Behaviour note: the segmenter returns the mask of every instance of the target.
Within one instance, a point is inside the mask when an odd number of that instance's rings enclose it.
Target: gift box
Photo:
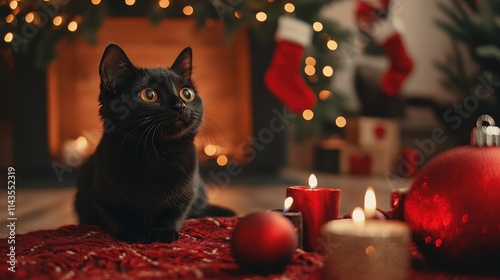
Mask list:
[[[336,136],[337,137],[332,137],[322,140],[319,144],[314,147],[314,170],[324,172],[334,173],[336,174],[340,173],[340,155],[341,151],[345,144],[345,141]]]
[[[385,150],[376,148],[370,149],[364,149],[357,146],[350,145],[342,149],[340,155],[340,172],[343,174],[367,176],[370,175],[384,175],[390,172],[394,172],[395,156],[389,156]]]
[[[399,151],[400,147],[400,130],[398,120],[390,119],[367,117],[360,117],[349,119],[346,126],[346,141],[365,149],[369,149],[373,147],[389,150]]]
[[[322,172],[326,172],[338,174],[340,171],[340,155],[341,149],[326,149],[321,146],[316,146],[314,150],[314,155],[315,159],[314,164],[314,170]]]
[[[389,172],[393,172],[397,157],[400,150],[400,133],[399,124],[395,119],[390,119],[367,117],[349,118],[346,127],[346,141],[348,144],[347,148],[342,151],[341,160],[341,169],[342,173],[350,174],[365,175],[366,169],[369,161],[369,175],[383,175]],[[363,165],[358,168],[357,165]]]

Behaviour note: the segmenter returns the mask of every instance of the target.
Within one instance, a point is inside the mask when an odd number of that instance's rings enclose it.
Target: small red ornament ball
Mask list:
[[[273,272],[280,271],[290,262],[298,244],[297,236],[291,222],[280,214],[273,212],[256,212],[248,215],[241,219],[233,231],[231,242],[231,249],[234,258],[241,268],[251,272],[263,274]]]
[[[432,263],[442,266],[448,266],[454,268],[497,270],[500,263],[500,147],[483,147],[463,146],[443,152],[434,158],[417,174],[405,201],[405,212],[406,220],[414,234],[414,240],[425,257]]]

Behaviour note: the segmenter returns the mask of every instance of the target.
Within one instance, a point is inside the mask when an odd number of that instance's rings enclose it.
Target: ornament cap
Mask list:
[[[476,123],[476,127],[472,129],[471,138],[471,145],[480,147],[487,146],[489,147],[496,146],[500,147],[500,128],[495,125],[495,121],[491,116],[487,115],[483,115],[478,118]],[[486,126],[482,125],[486,122],[488,125]]]

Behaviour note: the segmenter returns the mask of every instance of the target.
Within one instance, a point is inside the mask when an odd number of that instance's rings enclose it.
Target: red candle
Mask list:
[[[303,244],[304,250],[312,252],[321,250],[321,245],[318,240],[320,237],[320,228],[328,221],[339,219],[340,203],[340,198],[341,190],[337,189],[316,187],[317,183],[316,177],[312,174],[309,179],[309,187],[305,186],[291,186],[287,188],[286,195],[288,197],[292,197],[294,202],[291,207],[291,210],[296,210],[302,212],[303,222]]]
[[[404,221],[405,221],[404,214],[404,203],[409,189],[407,188],[400,188],[391,192],[391,210],[390,212],[392,216],[390,217],[393,219]]]

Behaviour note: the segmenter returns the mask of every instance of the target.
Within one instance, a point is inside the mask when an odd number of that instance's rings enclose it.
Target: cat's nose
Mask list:
[[[186,106],[186,104],[182,103],[178,103],[174,105],[174,109],[175,109],[180,113],[181,113],[185,110]]]

